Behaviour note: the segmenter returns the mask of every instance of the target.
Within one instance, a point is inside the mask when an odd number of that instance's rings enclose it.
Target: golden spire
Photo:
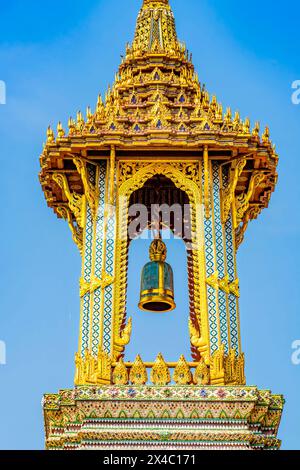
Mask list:
[[[143,5],[143,6],[151,4],[159,4],[157,3],[165,4],[169,5],[169,0],[144,0]]]
[[[133,45],[133,50],[143,52],[167,52],[172,53],[176,52],[179,46],[176,32],[174,16],[168,0],[144,0],[143,5],[138,17]]]

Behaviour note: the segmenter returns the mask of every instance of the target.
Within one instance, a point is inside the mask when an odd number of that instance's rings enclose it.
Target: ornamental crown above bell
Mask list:
[[[167,249],[165,243],[160,239],[155,239],[151,244],[149,250],[149,256],[151,261],[158,261],[164,262],[166,261],[167,253]]]

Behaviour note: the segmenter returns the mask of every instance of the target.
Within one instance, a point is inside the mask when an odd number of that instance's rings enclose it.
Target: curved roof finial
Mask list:
[[[144,7],[146,5],[160,3],[167,5],[169,5],[169,0],[144,0],[143,3]]]

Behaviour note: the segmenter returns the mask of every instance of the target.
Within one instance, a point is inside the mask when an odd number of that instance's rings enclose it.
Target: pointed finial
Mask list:
[[[103,105],[102,95],[100,94],[98,95],[97,108],[98,108]]]
[[[262,142],[265,144],[269,144],[270,142],[270,131],[268,126],[266,126],[265,130],[262,136]]]
[[[210,103],[210,109],[212,113],[216,113],[215,112],[217,108],[217,99],[215,95],[213,95]]]
[[[87,117],[87,121],[90,122],[93,116],[91,110],[90,106],[88,106],[86,112]]]
[[[191,383],[192,381],[192,375],[190,371],[190,368],[183,355],[182,354],[178,362],[175,369],[173,378],[176,384],[181,385],[186,385]]]
[[[208,108],[209,106],[210,99],[210,95],[209,95],[208,91],[205,90],[203,94],[203,103],[202,103],[204,108]]]
[[[220,104],[219,103],[216,114],[216,118],[221,121],[223,120],[223,106]]]
[[[171,380],[169,369],[161,353],[159,353],[151,371],[151,380],[154,385],[158,385],[163,386],[167,385]]]
[[[169,5],[169,0],[144,0],[143,5],[144,6],[151,5],[149,4],[162,3],[168,5]]]
[[[243,126],[243,130],[244,134],[249,134],[250,132],[250,119],[248,118],[246,118]]]
[[[77,124],[76,126],[77,130],[82,131],[82,130],[84,126],[85,122],[83,118],[82,112],[80,111],[78,111],[77,116]]]
[[[228,107],[226,112],[225,119],[225,123],[228,124],[226,125],[231,124],[232,118],[232,114],[230,106],[229,109]]]
[[[143,385],[147,383],[148,379],[147,369],[146,368],[139,354],[136,358],[130,371],[130,381],[135,385]]]
[[[81,111],[78,111],[77,116],[77,122],[79,125],[83,125],[84,123],[84,121],[83,116]]]
[[[183,49],[177,38],[173,15],[171,14],[171,8],[169,4],[169,0],[144,0],[143,3],[141,13],[138,17],[136,27],[134,40],[132,46],[132,56],[138,55],[142,52],[147,54],[150,52],[155,54],[157,53],[166,52],[174,55],[175,53],[178,57],[183,56]],[[155,26],[158,22],[158,28]]]
[[[55,136],[53,131],[50,125],[49,126],[47,130],[47,143],[51,143],[55,142]]]
[[[235,124],[239,124],[240,122],[240,114],[237,110],[234,117],[234,122]]]
[[[61,124],[60,120],[57,126],[57,134],[59,139],[60,137],[60,139],[64,137],[65,136],[65,132],[62,126],[62,122]]]
[[[71,116],[68,121],[68,125],[70,133],[71,135],[74,132],[75,128],[75,122],[73,118]]]
[[[259,137],[260,129],[260,123],[258,122],[256,122],[254,128],[252,132],[252,136],[255,137]]]

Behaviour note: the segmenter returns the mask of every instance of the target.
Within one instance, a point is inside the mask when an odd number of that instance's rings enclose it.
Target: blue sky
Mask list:
[[[137,0],[73,0],[37,2],[33,0],[0,0],[0,79],[7,83],[7,104],[0,106],[1,212],[1,257],[0,338],[7,346],[7,366],[0,366],[0,449],[42,449],[44,440],[41,401],[43,393],[73,386],[73,355],[77,347],[78,325],[78,280],[80,276],[80,260],[66,224],[57,220],[46,206],[38,181],[39,157],[47,126],[62,121],[89,105],[94,106],[99,92],[103,92],[112,81],[126,42],[132,39],[136,17],[141,2]],[[247,382],[286,395],[287,402],[280,432],[284,449],[300,449],[299,416],[300,367],[291,364],[292,342],[300,338],[299,303],[300,260],[299,251],[299,139],[300,107],[291,104],[291,83],[300,78],[299,39],[299,23],[300,5],[298,1],[279,2],[254,0],[243,8],[239,0],[172,0],[172,6],[176,16],[178,35],[190,48],[201,81],[223,104],[239,110],[242,115],[269,125],[280,156],[279,183],[269,208],[250,226],[238,256],[241,285],[241,315],[243,347],[246,352]],[[164,352],[169,358],[176,353],[174,346],[178,340],[185,347],[180,331],[180,321],[175,315],[161,319],[139,316],[136,290],[132,289],[129,299],[129,307],[136,326],[134,341],[127,355],[140,352],[151,357],[160,346],[164,347],[166,334],[172,335],[173,343]],[[182,263],[184,251],[175,240],[170,246],[169,260],[173,265],[177,290],[178,311],[186,309],[186,299],[181,285],[186,282]],[[138,278],[140,266],[131,266],[130,281],[133,287]],[[147,257],[145,246],[136,242],[141,266]],[[157,331],[155,348],[149,331]],[[182,254],[175,257],[175,249]]]

